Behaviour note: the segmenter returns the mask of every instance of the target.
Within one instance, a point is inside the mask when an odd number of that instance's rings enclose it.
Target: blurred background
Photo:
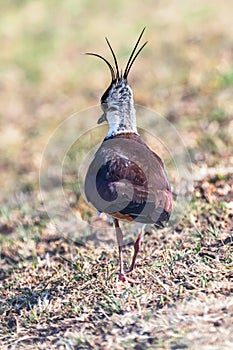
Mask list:
[[[129,80],[134,92],[136,102],[153,109],[167,117],[177,128],[189,150],[195,171],[204,167],[228,167],[233,166],[232,146],[233,116],[233,37],[232,24],[233,2],[226,0],[218,1],[198,0],[194,2],[180,1],[142,1],[126,2],[121,0],[108,2],[104,1],[93,2],[88,0],[35,1],[31,0],[7,0],[0,2],[0,148],[1,194],[3,202],[7,202],[19,194],[34,194],[37,201],[38,187],[38,175],[42,153],[49,137],[56,127],[71,114],[99,103],[100,98],[110,81],[109,73],[105,65],[97,59],[88,57],[80,54],[88,51],[97,52],[109,59],[110,55],[104,37],[108,37],[117,55],[121,67],[124,67],[133,46],[142,28],[147,27],[144,37],[149,43],[132,69]]]
[[[145,1],[35,0],[0,0],[0,262],[0,349],[152,349],[232,349],[232,291],[233,143],[233,33],[232,26],[233,0],[149,0]],[[134,92],[135,102],[164,116],[167,124],[175,126],[191,157],[194,181],[194,188],[188,208],[182,206],[184,216],[175,229],[156,230],[152,227],[147,231],[134,277],[143,281],[134,287],[118,282],[117,272],[118,264],[115,235],[104,215],[99,218],[81,198],[77,178],[77,160],[93,145],[95,133],[86,134],[69,148],[63,163],[62,193],[67,197],[57,200],[59,166],[51,169],[52,186],[45,193],[47,204],[51,205],[51,213],[58,216],[59,231],[42,206],[39,184],[39,174],[43,152],[53,132],[58,129],[57,137],[47,153],[50,162],[56,161],[65,143],[80,135],[81,127],[85,130],[92,117],[94,124],[99,116],[99,99],[111,81],[108,67],[97,58],[85,56],[83,52],[97,52],[112,61],[111,55],[104,38],[108,37],[117,55],[120,67],[124,68],[133,47],[144,25],[146,29],[142,42],[149,42],[130,71],[129,82]],[[73,220],[80,217],[89,220],[92,226],[76,230]],[[64,128],[60,124],[77,112],[76,127]],[[124,248],[125,263],[132,253],[132,238]],[[177,151],[176,135],[171,133],[167,140],[171,145],[171,138],[175,145],[171,150],[173,154]],[[65,203],[71,206],[70,216],[57,208]],[[124,237],[131,233],[122,222]],[[137,232],[131,224],[133,239]]]

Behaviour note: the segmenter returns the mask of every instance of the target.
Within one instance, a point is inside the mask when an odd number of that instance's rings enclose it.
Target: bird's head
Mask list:
[[[98,124],[107,121],[110,125],[110,118],[119,111],[121,111],[125,107],[133,102],[133,94],[131,89],[127,81],[128,76],[131,68],[135,60],[144,47],[148,43],[146,42],[136,51],[142,36],[145,30],[145,27],[141,33],[135,45],[124,70],[124,72],[120,72],[116,56],[110,44],[109,39],[105,38],[108,45],[112,54],[114,62],[114,66],[106,59],[102,56],[98,54],[94,53],[85,53],[88,55],[96,56],[104,61],[107,65],[110,70],[111,74],[111,82],[109,86],[104,93],[101,98],[101,106],[103,113],[98,120]]]

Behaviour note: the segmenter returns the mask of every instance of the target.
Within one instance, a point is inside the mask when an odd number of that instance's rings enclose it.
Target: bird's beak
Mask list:
[[[106,115],[104,112],[100,117],[97,122],[97,124],[100,124],[104,122],[105,120],[106,122]]]

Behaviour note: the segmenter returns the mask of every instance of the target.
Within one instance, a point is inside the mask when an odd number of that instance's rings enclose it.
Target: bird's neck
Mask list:
[[[107,118],[109,126],[109,131],[106,137],[107,138],[123,133],[128,133],[130,132],[138,134],[137,130],[136,121],[136,112],[135,110],[133,101],[129,101],[131,102],[124,103],[120,103],[116,106],[108,111],[107,112]]]

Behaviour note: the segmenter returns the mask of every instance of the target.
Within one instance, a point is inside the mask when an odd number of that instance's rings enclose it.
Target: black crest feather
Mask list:
[[[122,70],[120,75],[119,68],[116,56],[108,39],[106,37],[105,39],[112,54],[114,62],[115,67],[113,68],[112,64],[106,59],[102,56],[96,53],[87,52],[86,55],[90,55],[95,56],[101,59],[106,63],[110,70],[111,74],[112,82],[117,79],[124,78],[126,81],[133,64],[140,53],[145,46],[148,42],[147,41],[139,48],[137,52],[136,51],[138,47],[140,41],[146,28],[147,27],[144,27],[133,49],[125,68],[123,75],[122,76]]]

